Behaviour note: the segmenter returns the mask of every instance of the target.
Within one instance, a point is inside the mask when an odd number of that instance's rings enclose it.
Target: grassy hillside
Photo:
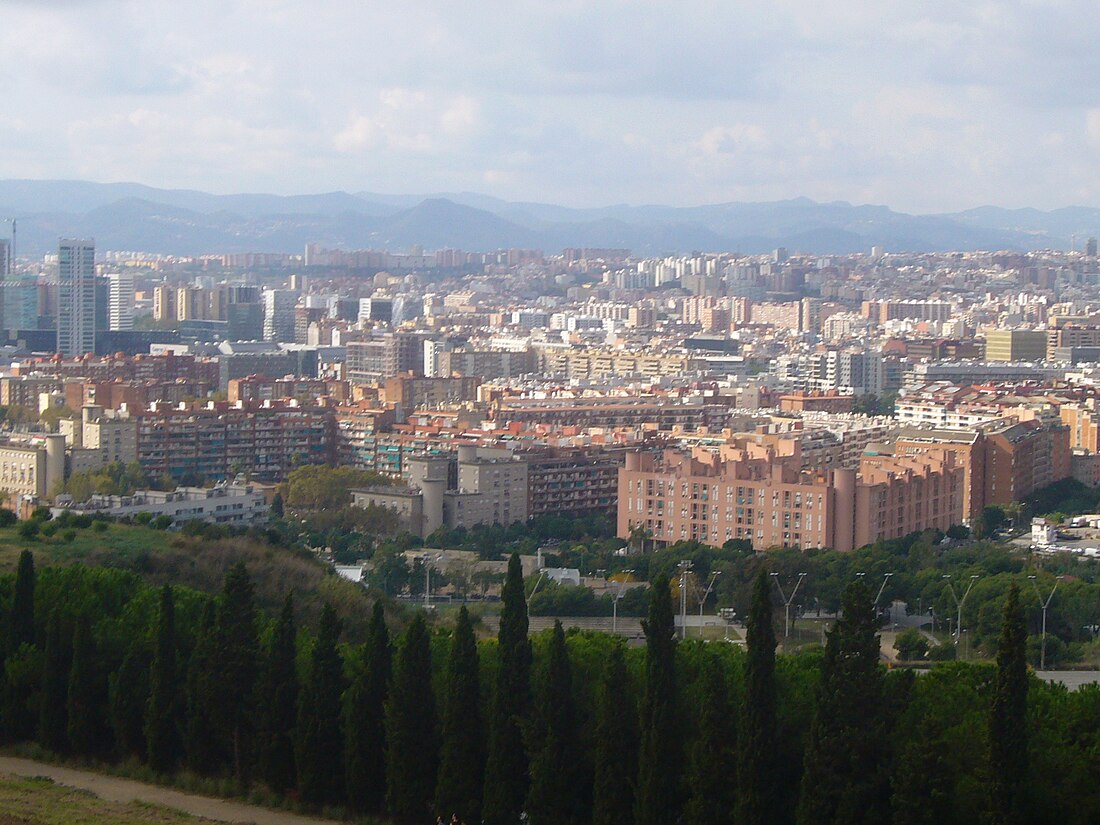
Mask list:
[[[168,809],[140,802],[118,803],[105,801],[89,792],[59,786],[47,779],[28,779],[0,775],[0,825],[83,825],[87,823],[102,823],[106,825],[142,825],[149,823],[198,825],[214,821],[191,816]]]
[[[184,586],[211,593],[219,592],[226,572],[236,561],[244,560],[253,579],[258,607],[271,616],[278,611],[288,591],[293,589],[302,621],[312,623],[318,618],[323,600],[334,604],[344,623],[347,640],[363,639],[369,615],[370,601],[361,588],[336,576],[329,567],[305,552],[271,545],[244,537],[210,539],[157,530],[137,525],[106,524],[106,529],[68,528],[55,531],[53,535],[24,538],[17,527],[0,528],[0,574],[14,573],[20,553],[26,548],[34,554],[36,567],[81,564],[131,570],[150,583]]]

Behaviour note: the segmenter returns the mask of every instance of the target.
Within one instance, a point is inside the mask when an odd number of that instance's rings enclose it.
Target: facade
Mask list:
[[[472,445],[460,445],[456,456],[422,456],[408,460],[406,487],[382,487],[352,491],[352,505],[359,507],[385,507],[396,512],[404,528],[425,538],[440,527],[458,528],[497,524],[507,525],[527,520],[529,515],[527,495],[528,483],[527,461],[513,458],[508,450],[478,448]],[[451,487],[449,481],[457,464],[457,486]]]
[[[177,479],[192,477],[219,480],[245,473],[260,481],[282,481],[297,466],[333,463],[335,456],[334,419],[332,409],[277,402],[231,404],[220,402],[201,405],[155,405],[149,410],[134,414],[138,421],[138,461],[152,476],[167,475]]]
[[[1043,362],[1047,357],[1047,332],[1018,329],[994,329],[986,331],[985,358],[986,362]]]
[[[93,241],[79,240],[62,240],[59,245],[58,293],[57,316],[57,350],[64,355],[81,355],[95,352],[96,316],[95,249]]]
[[[112,518],[132,517],[145,512],[155,517],[165,515],[171,517],[176,527],[194,521],[233,526],[247,526],[265,522],[269,519],[270,508],[262,491],[243,483],[222,483],[211,488],[193,487],[179,487],[172,491],[139,491],[127,496],[92,495],[87,502],[75,503],[63,496],[51,510],[54,517],[66,512],[94,515],[105,515]]]
[[[0,501],[11,506],[24,497],[46,498],[63,483],[65,476],[65,437],[58,434],[22,441],[10,440],[0,444]]]
[[[268,290],[263,293],[263,310],[264,314],[263,329],[263,340],[284,343],[293,343],[296,339],[296,326],[295,309],[299,297],[297,291],[287,290]]]
[[[528,508],[531,516],[548,515],[560,515],[614,511],[617,501],[618,472],[625,459],[624,451],[609,452],[604,450],[577,448],[546,448],[525,451],[522,455],[528,463]]]
[[[109,329],[113,331],[129,330],[133,328],[133,315],[135,295],[134,282],[134,277],[132,273],[114,273],[109,276]]]
[[[629,539],[636,526],[645,529],[652,539],[663,544],[692,539],[717,546],[731,539],[750,540],[754,549],[827,547],[846,552],[881,539],[897,538],[926,528],[944,529],[962,520],[962,473],[952,462],[920,457],[879,459],[864,463],[859,469],[838,469],[815,473],[802,472],[798,443],[791,441],[760,444],[746,440],[712,452],[697,448],[694,452],[629,453],[619,477],[618,536]]]

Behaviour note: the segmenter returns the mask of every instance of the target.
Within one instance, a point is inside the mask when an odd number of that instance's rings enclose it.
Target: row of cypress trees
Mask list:
[[[461,608],[441,668],[433,666],[432,633],[420,612],[394,645],[380,603],[376,603],[364,645],[340,646],[341,622],[326,605],[314,637],[297,627],[292,596],[262,632],[244,565],[231,568],[219,598],[203,600],[198,620],[183,633],[177,623],[177,590],[160,589],[150,643],[132,643],[115,671],[106,675],[99,665],[91,615],[67,624],[59,609],[49,611],[41,651],[37,651],[34,565],[29,553],[21,557],[7,611],[2,726],[8,740],[35,737],[51,751],[91,757],[133,757],[164,775],[185,767],[201,774],[233,777],[243,785],[257,781],[312,806],[335,806],[415,824],[455,812],[466,822],[537,825],[710,823],[827,825],[892,822],[902,825],[948,821],[940,732],[929,728],[907,743],[894,740],[910,679],[887,679],[878,661],[877,623],[869,591],[858,581],[845,592],[843,616],[828,634],[799,784],[791,786],[780,762],[778,688],[770,579],[762,571],[754,586],[739,702],[720,656],[702,655],[688,704],[668,579],[653,581],[640,679],[621,644],[608,645],[594,709],[578,708],[573,659],[560,623],[556,623],[535,669],[519,557],[510,558],[493,667],[486,669],[468,612]],[[988,721],[987,818],[996,825],[1022,822],[1028,773],[1027,693],[1024,616],[1016,589],[1009,594]],[[580,729],[582,716],[595,720],[589,746]],[[697,715],[685,737],[685,706]],[[38,669],[33,680],[19,670]]]

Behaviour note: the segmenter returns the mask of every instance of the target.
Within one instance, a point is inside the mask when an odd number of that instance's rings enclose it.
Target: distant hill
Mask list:
[[[725,251],[758,254],[783,245],[793,252],[848,254],[880,245],[892,251],[1068,249],[1074,238],[1079,249],[1087,236],[1100,234],[1100,209],[1073,207],[1049,211],[984,207],[953,214],[909,215],[878,205],[855,205],[844,202],[821,203],[805,198],[759,203],[727,203],[689,207],[611,205],[597,208],[576,208],[529,202],[511,202],[473,192],[396,195],[337,192],[295,196],[264,194],[217,195],[198,191],[157,189],[139,184],[68,181],[4,180],[0,182],[0,217],[19,220],[18,253],[39,255],[53,249],[61,236],[94,237],[103,249],[189,254],[224,252],[300,252],[308,241],[336,248],[458,248],[483,251],[512,247],[539,248],[551,253],[573,246],[628,248],[639,254],[670,254],[697,251]]]

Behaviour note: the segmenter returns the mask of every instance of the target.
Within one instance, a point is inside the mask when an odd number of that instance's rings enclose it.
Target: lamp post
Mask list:
[[[617,590],[613,597],[613,625],[612,629],[613,635],[617,635],[617,606],[618,602],[623,596],[625,582],[621,581],[617,583]],[[631,574],[635,571],[632,569],[621,571],[625,574]]]
[[[1044,600],[1039,591],[1037,584],[1037,575],[1029,575],[1028,577],[1032,584],[1042,608],[1042,624],[1041,647],[1040,670],[1045,672],[1045,646],[1047,631],[1047,611],[1060,582],[1065,577],[1061,576],[1056,577],[1054,585],[1046,599]]]
[[[681,603],[680,607],[681,621],[681,640],[686,639],[686,591],[687,581],[686,577],[692,566],[691,560],[681,560],[678,565],[680,572],[680,599]]]
[[[946,581],[947,586],[957,606],[957,620],[955,626],[955,643],[957,647],[959,643],[962,625],[962,616],[963,606],[968,595],[979,576],[975,574],[970,575],[968,585],[961,599],[958,596],[951,581],[951,574],[944,574],[942,578]]]
[[[702,620],[705,604],[706,601],[712,591],[717,579],[721,574],[721,570],[714,570],[712,573],[707,587],[703,595],[699,605],[700,627],[700,634],[702,637]]]
[[[807,576],[807,572],[800,572],[796,583],[789,598],[786,597],[779,581],[779,575],[776,571],[770,574],[774,579],[783,601],[785,605],[785,627],[784,638],[789,638],[790,612],[790,607],[804,578]]]

